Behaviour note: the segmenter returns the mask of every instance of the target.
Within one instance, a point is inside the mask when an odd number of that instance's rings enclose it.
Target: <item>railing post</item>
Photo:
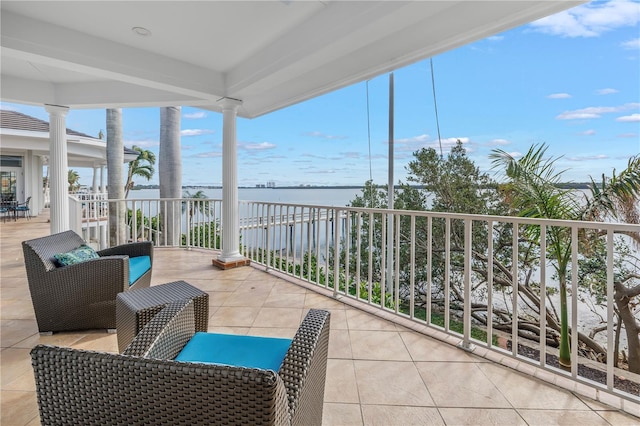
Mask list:
[[[267,204],[266,227],[266,270],[269,270],[270,267],[271,251],[271,205]]]
[[[185,244],[186,242],[186,248],[189,249],[191,248],[191,209],[196,207],[194,206],[196,205],[192,205],[193,200],[188,200],[187,198],[186,203],[186,239]]]
[[[463,325],[463,339],[458,346],[467,351],[473,351],[476,347],[470,343],[471,323],[471,279],[472,257],[472,220],[467,217],[464,221],[464,269],[463,274],[464,296]]]
[[[335,238],[334,243],[334,266],[333,270],[334,280],[334,286],[333,295],[336,299],[338,295],[340,271],[340,228],[339,223],[340,211],[338,208],[333,210]]]

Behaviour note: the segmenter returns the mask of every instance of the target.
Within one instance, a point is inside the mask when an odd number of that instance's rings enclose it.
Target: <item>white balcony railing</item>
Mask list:
[[[472,350],[477,347],[520,361],[583,385],[636,402],[640,402],[640,375],[632,373],[637,337],[628,336],[621,307],[627,308],[637,323],[639,318],[638,306],[621,301],[624,286],[639,285],[640,263],[637,249],[629,235],[640,234],[640,225],[551,220],[410,211],[300,205],[260,202],[239,202],[241,252],[254,263],[329,290],[337,297],[369,305],[386,313],[436,329],[459,340],[461,349]],[[217,249],[221,248],[221,201],[194,199],[154,200],[120,200],[129,212],[117,222],[126,228],[126,240],[151,239],[158,247],[175,246]],[[558,261],[551,254],[551,244],[560,240],[569,257],[566,279],[570,349],[570,368],[561,368],[558,363],[561,318],[560,309]]]

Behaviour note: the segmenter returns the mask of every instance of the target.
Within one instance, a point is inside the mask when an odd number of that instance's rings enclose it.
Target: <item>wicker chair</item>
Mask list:
[[[286,354],[279,371],[177,361],[172,360],[194,334],[194,313],[192,300],[181,300],[168,305],[149,322],[121,355],[43,345],[36,346],[31,353],[42,425],[57,424],[197,425],[201,424],[298,425],[321,425],[328,350],[330,313],[325,311],[311,309],[300,326]]]
[[[54,261],[54,255],[72,250],[84,244],[84,240],[73,231],[66,231],[61,233],[22,242],[28,282],[39,331],[43,333],[62,331],[90,329],[116,329],[116,297],[118,293],[135,288],[149,287],[151,280],[151,268],[131,285],[129,283],[129,257],[149,256],[152,264],[153,256],[153,246],[151,242],[140,242],[122,245],[98,251],[99,258],[68,266],[57,267]]]

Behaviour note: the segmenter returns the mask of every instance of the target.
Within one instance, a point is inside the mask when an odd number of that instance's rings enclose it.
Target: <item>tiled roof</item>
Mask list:
[[[19,130],[41,132],[49,132],[49,122],[15,111],[0,109],[0,128]],[[96,137],[67,128],[66,131],[68,135],[97,139]]]

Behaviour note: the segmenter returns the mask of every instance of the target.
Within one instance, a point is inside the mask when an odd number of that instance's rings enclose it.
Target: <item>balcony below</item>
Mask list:
[[[579,384],[562,382],[562,378],[494,353],[495,361],[506,363],[509,367],[457,348],[455,339],[444,336],[443,341],[433,338],[438,332],[399,321],[393,322],[360,308],[352,301],[345,302],[307,284],[293,282],[251,266],[222,271],[212,267],[213,251],[200,249],[158,248],[154,252],[153,285],[182,279],[210,294],[209,331],[268,336],[292,337],[308,308],[328,309],[331,313],[331,328],[323,424],[330,425],[428,425],[556,425],[630,425],[640,423],[640,407],[636,404],[600,393],[601,402],[582,396],[587,392]],[[100,330],[39,336],[30,298],[20,242],[49,234],[48,214],[28,220],[0,223],[1,325],[1,425],[40,425],[29,351],[35,344],[49,344],[117,353],[117,336]]]

